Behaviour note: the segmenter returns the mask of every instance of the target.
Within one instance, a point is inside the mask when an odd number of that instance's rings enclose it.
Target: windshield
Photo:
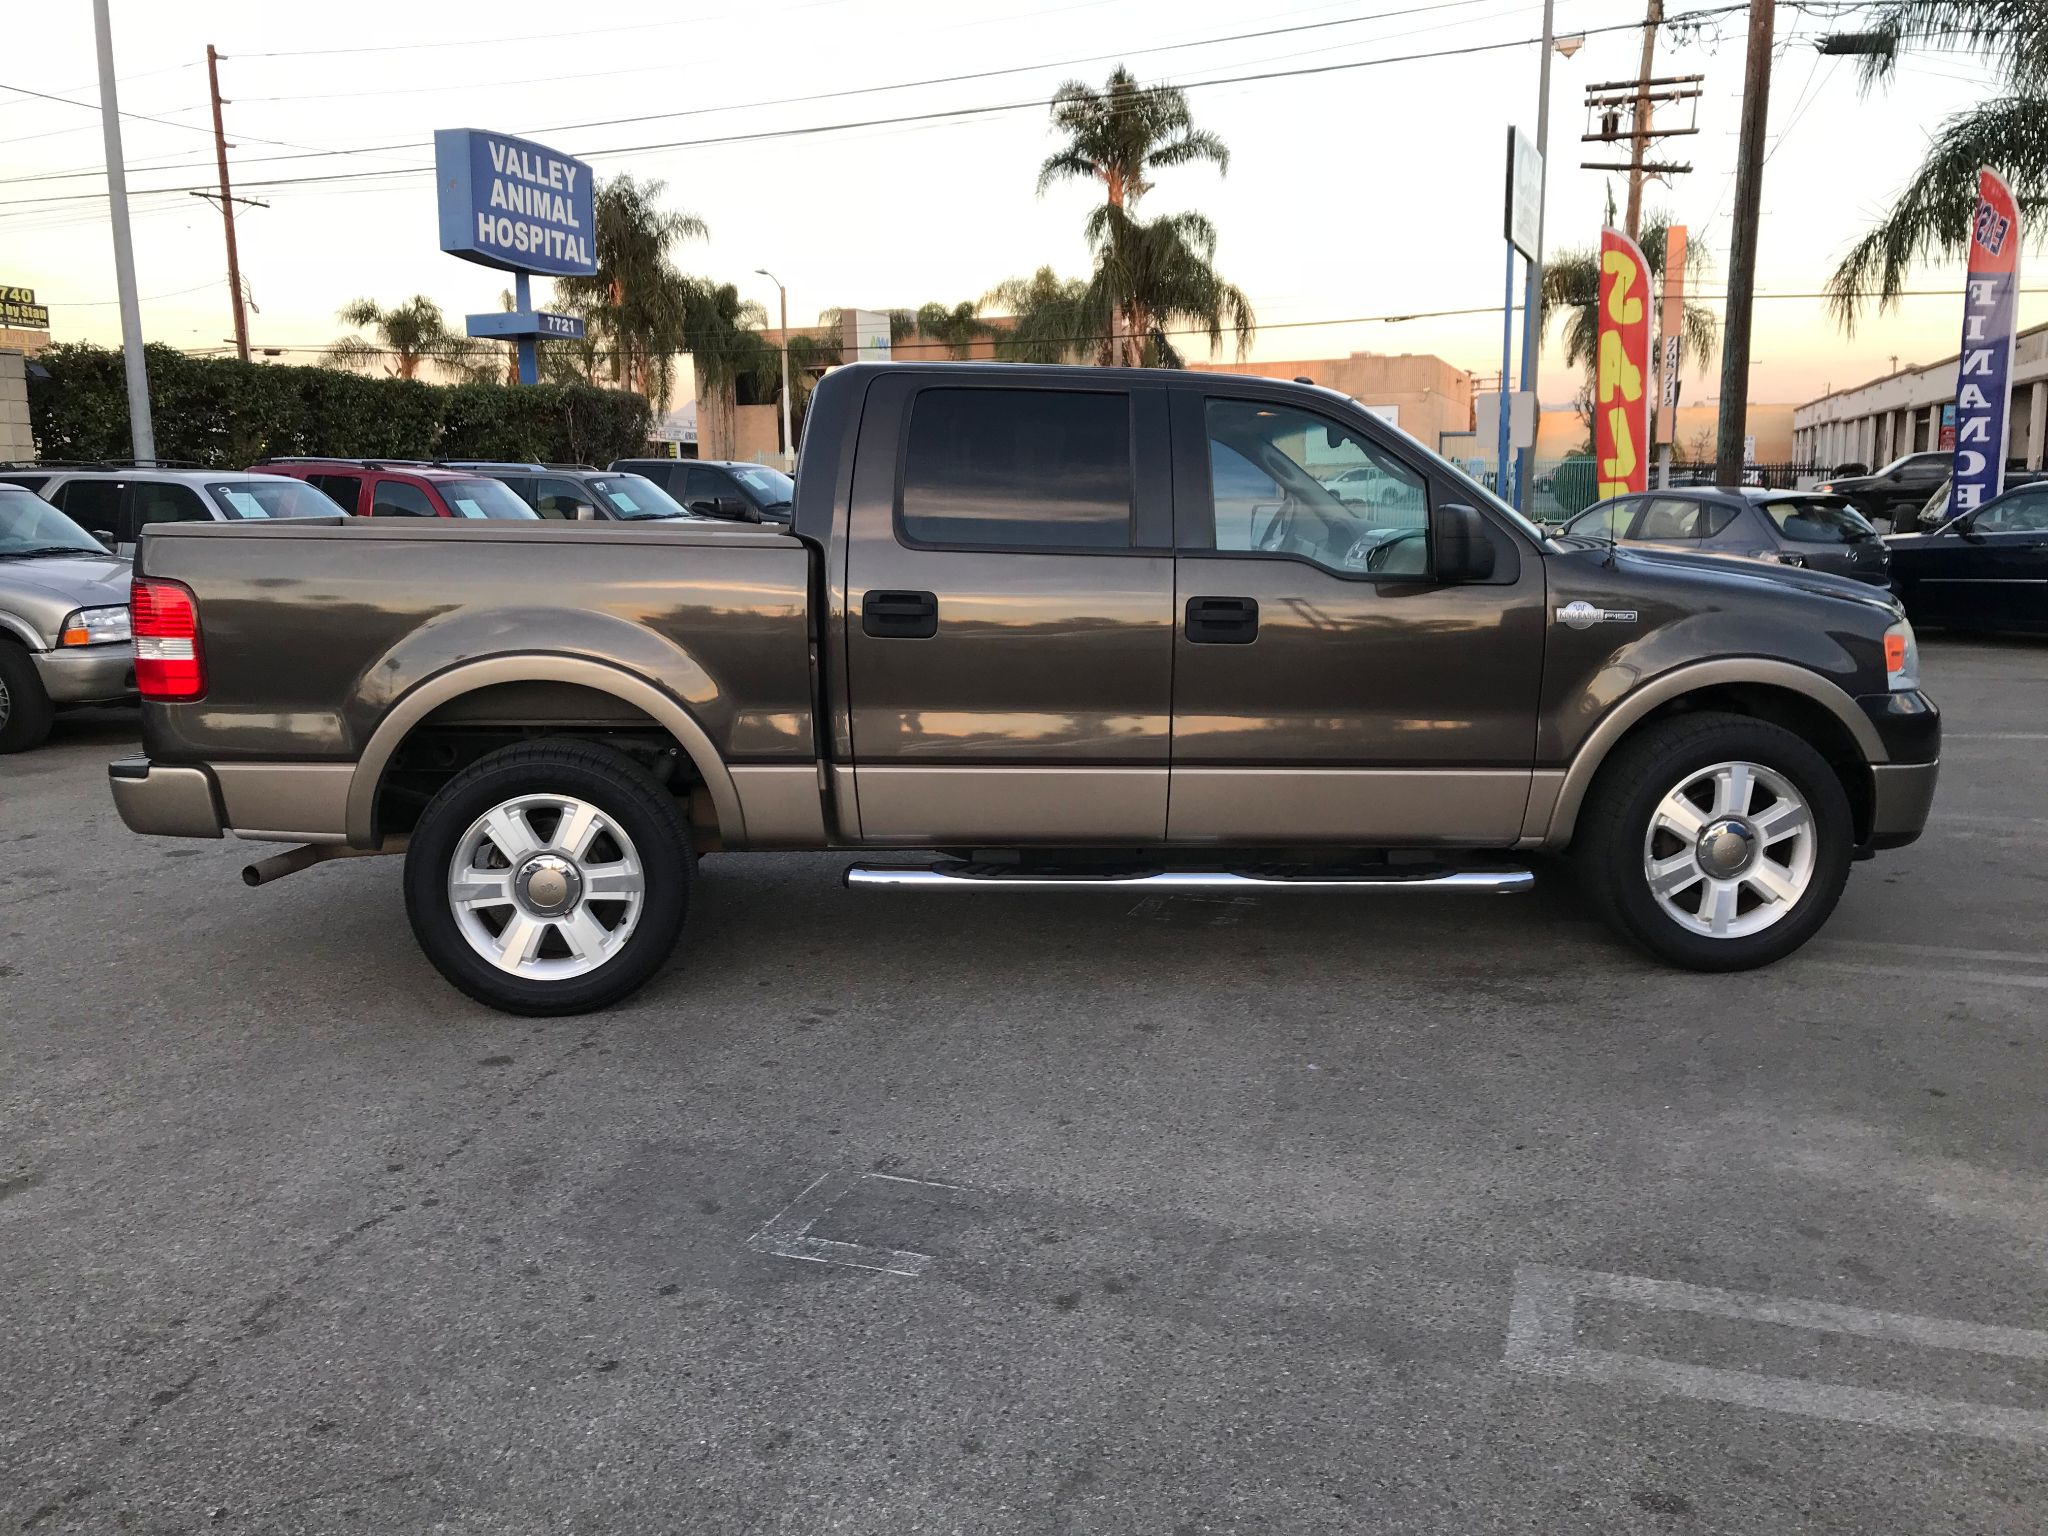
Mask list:
[[[791,505],[793,499],[794,483],[790,476],[766,466],[736,465],[731,467],[731,473],[767,507]]]
[[[644,520],[670,518],[690,518],[690,514],[664,490],[646,477],[634,473],[593,478],[586,482],[614,517],[623,520]]]
[[[1760,507],[1780,533],[1790,540],[1811,543],[1850,543],[1876,538],[1876,529],[1849,504],[1810,498],[1788,499],[1760,502]]]
[[[537,520],[539,514],[499,481],[478,478],[438,483],[437,488],[455,516],[472,519]]]
[[[108,551],[93,537],[54,506],[27,491],[0,489],[0,558],[27,556],[31,554],[80,552],[104,556]]]
[[[304,482],[285,477],[240,479],[208,483],[206,489],[214,502],[231,519],[334,517],[346,515],[342,507],[318,489]]]

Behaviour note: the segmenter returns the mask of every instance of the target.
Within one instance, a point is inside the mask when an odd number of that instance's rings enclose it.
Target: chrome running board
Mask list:
[[[1452,869],[1431,865],[1414,865],[1412,874],[1397,867],[1359,872],[1303,870],[1299,873],[1105,868],[1101,873],[1077,869],[1047,870],[981,864],[887,865],[856,863],[846,868],[845,883],[849,888],[938,889],[1082,890],[1107,888],[1173,892],[1214,891],[1310,891],[1410,889],[1505,894],[1523,893],[1533,888],[1536,876],[1527,869]]]

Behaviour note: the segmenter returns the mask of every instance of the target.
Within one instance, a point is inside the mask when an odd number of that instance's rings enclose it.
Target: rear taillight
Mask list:
[[[195,598],[190,590],[177,583],[140,577],[133,582],[130,606],[138,692],[147,701],[190,701],[205,693],[205,673]]]

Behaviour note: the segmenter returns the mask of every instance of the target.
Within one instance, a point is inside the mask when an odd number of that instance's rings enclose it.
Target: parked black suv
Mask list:
[[[787,526],[791,520],[795,481],[788,475],[765,465],[734,461],[627,459],[613,461],[612,471],[642,475],[665,487],[689,512],[699,517]]]
[[[645,520],[686,518],[691,515],[658,482],[636,473],[597,470],[590,466],[566,466],[494,461],[443,461],[443,467],[470,471],[502,482],[546,520]]]

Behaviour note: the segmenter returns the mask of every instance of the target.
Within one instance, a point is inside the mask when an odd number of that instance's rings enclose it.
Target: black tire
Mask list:
[[[1832,768],[1812,746],[1781,726],[1734,714],[1700,713],[1670,718],[1645,728],[1624,743],[1601,768],[1578,818],[1572,849],[1584,893],[1599,915],[1618,933],[1662,960],[1697,971],[1735,971],[1769,965],[1798,949],[1826,922],[1845,887],[1854,849],[1854,823],[1846,793]],[[1671,916],[1652,891],[1645,867],[1645,844],[1658,803],[1690,774],[1726,762],[1748,762],[1782,775],[1809,807],[1815,838],[1813,870],[1804,891],[1784,914],[1751,935],[1716,937],[1696,932]]]
[[[10,640],[0,639],[0,754],[26,751],[42,744],[49,736],[55,711],[27,650]]]
[[[671,954],[685,917],[695,867],[692,847],[675,799],[635,762],[613,749],[571,739],[509,746],[480,759],[444,785],[420,815],[407,850],[404,878],[407,913],[422,951],[449,982],[474,1000],[504,1012],[534,1016],[572,1015],[610,1007],[628,997],[656,974]],[[641,866],[645,892],[638,919],[615,954],[587,973],[568,979],[532,979],[508,973],[479,955],[459,925],[448,888],[452,861],[469,830],[492,809],[523,795],[563,795],[587,802],[616,822],[631,841]]]

